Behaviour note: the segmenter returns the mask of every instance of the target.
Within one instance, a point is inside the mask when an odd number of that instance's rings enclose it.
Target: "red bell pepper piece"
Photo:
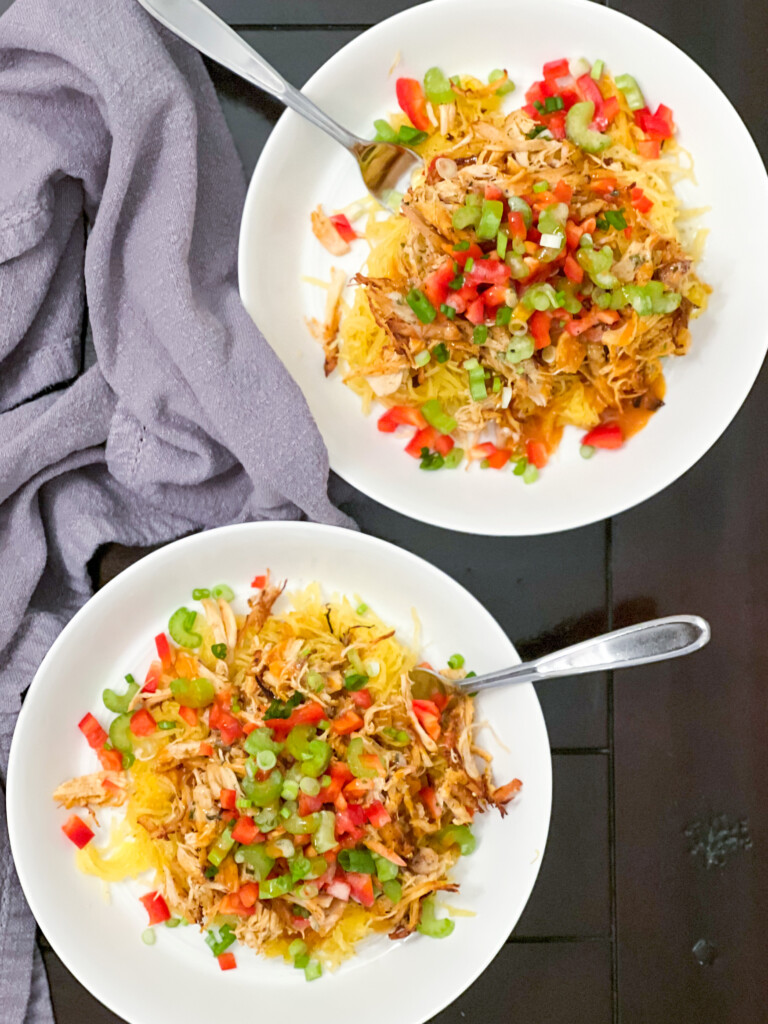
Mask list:
[[[450,282],[456,277],[452,258],[447,258],[442,264],[425,279],[422,289],[434,307],[438,309],[445,301],[448,295]]]
[[[527,230],[522,215],[519,211],[509,210],[507,217],[507,221],[510,229],[510,233],[513,239],[524,240],[527,234]]]
[[[431,127],[426,108],[426,98],[421,84],[417,79],[403,78],[396,79],[396,94],[399,106],[416,128],[423,131],[429,131]]]
[[[566,224],[566,244],[569,249],[573,249],[578,248],[581,236],[583,232],[581,226],[570,220],[568,220]]]
[[[566,113],[564,109],[555,112],[546,118],[546,123],[554,139],[563,140],[566,136],[565,123],[566,117]]]
[[[104,771],[113,771],[118,772],[122,770],[123,765],[122,754],[116,750],[102,750],[97,751],[97,755]]]
[[[109,792],[121,797],[125,795],[125,789],[109,779],[104,779],[101,783],[102,787]]]
[[[559,78],[566,77],[570,75],[569,61],[564,58],[547,62],[543,65],[542,74],[546,82]]]
[[[437,805],[435,790],[433,786],[425,786],[419,792],[419,796],[432,817],[437,821],[441,816],[440,811]]]
[[[606,127],[612,123],[619,111],[619,105],[617,97],[613,96],[604,99],[603,103],[601,115]]]
[[[526,451],[528,462],[533,464],[536,468],[541,469],[545,467],[548,461],[548,454],[547,449],[543,442],[528,440],[526,443]]]
[[[142,688],[142,692],[152,693],[156,692],[162,673],[162,664],[158,659],[152,662],[146,675],[144,684]]]
[[[434,443],[434,448],[440,455],[445,456],[453,449],[455,443],[452,437],[448,435],[439,434]]]
[[[569,204],[573,194],[573,188],[561,179],[556,184],[552,191],[555,198],[560,202],[567,204]]]
[[[147,709],[143,708],[133,714],[130,721],[130,730],[136,736],[144,736],[151,735],[156,729],[156,721],[150,712]]]
[[[630,193],[632,205],[639,213],[647,213],[653,207],[653,202],[646,196],[641,188],[633,187]]]
[[[168,670],[171,665],[171,651],[168,639],[165,633],[161,633],[155,636],[155,643],[158,656],[164,669]]]
[[[479,325],[485,322],[485,309],[483,297],[481,295],[470,303],[467,308],[465,314],[468,320],[475,325]]]
[[[511,452],[506,449],[498,449],[486,459],[489,468],[498,470],[503,468],[507,463],[511,456]]]
[[[426,448],[430,449],[434,448],[435,442],[440,435],[439,431],[435,428],[431,426],[427,426],[422,429],[416,431],[408,445],[406,446],[405,451],[414,458],[420,458],[422,449]]]
[[[232,952],[225,952],[217,956],[218,963],[222,971],[234,969],[237,967],[235,956]]]
[[[565,259],[563,267],[565,275],[568,279],[577,284],[582,282],[584,274],[584,270],[572,256],[568,254]]]
[[[232,837],[235,842],[248,845],[264,839],[263,835],[250,816],[243,814],[238,820],[232,832]]]
[[[78,722],[78,727],[85,737],[89,745],[93,749],[97,749],[102,748],[108,737],[106,732],[101,726],[95,717],[89,712]]]
[[[166,921],[171,917],[170,913],[164,897],[159,892],[155,891],[140,897],[140,901],[144,906],[148,913],[150,926]]]
[[[376,828],[380,828],[387,824],[391,821],[391,817],[384,806],[380,801],[375,801],[364,809],[369,822]]]
[[[598,130],[602,130],[607,126],[607,122],[604,117],[603,112],[603,96],[596,82],[592,79],[590,74],[587,73],[577,79],[577,86],[586,101],[591,101],[594,105],[593,123]]]
[[[345,214],[334,214],[329,217],[329,219],[342,239],[347,242],[351,242],[358,237],[357,233],[350,223]]]
[[[223,810],[236,810],[236,805],[237,793],[235,789],[226,788],[222,788],[220,792],[220,804]]]
[[[506,285],[493,285],[483,293],[483,300],[486,307],[497,307],[505,304],[508,289]]]
[[[344,878],[346,882],[350,887],[352,899],[366,907],[372,907],[375,900],[373,888],[373,883],[371,875],[354,872],[346,872]]]
[[[366,687],[359,690],[352,692],[351,697],[354,704],[359,708],[363,710],[370,708],[373,702],[372,696],[370,692]]]
[[[337,838],[347,834],[353,839],[357,840],[361,838],[364,831],[362,827],[366,821],[365,814],[361,806],[352,804],[340,811],[337,807],[335,830]]]
[[[646,139],[638,142],[637,147],[639,155],[646,159],[658,159],[660,155],[660,141],[657,139]]]
[[[212,744],[206,741],[204,741],[200,744],[198,752],[199,756],[208,757],[213,757],[213,748]]]
[[[257,575],[251,582],[251,587],[258,589],[263,589],[266,583],[266,575]]]
[[[591,190],[597,193],[605,195],[617,189],[617,181],[615,177],[608,176],[591,181]]]
[[[537,310],[532,315],[528,321],[529,331],[534,339],[537,350],[546,347],[551,343],[550,334],[550,329],[551,315],[546,312]]]
[[[179,716],[191,727],[198,725],[198,713],[197,709],[185,706],[180,706],[179,711]]]
[[[654,115],[646,108],[636,110],[634,116],[635,122],[649,137],[660,139],[673,137],[674,131],[674,123],[672,119],[672,111],[661,104]]]
[[[582,445],[605,449],[619,449],[623,444],[624,439],[622,430],[619,424],[614,422],[599,424],[585,435],[582,441]]]
[[[94,836],[94,832],[86,825],[78,815],[71,815],[62,826],[62,830],[69,839],[80,849],[87,845]]]
[[[418,408],[406,406],[392,406],[378,419],[378,429],[382,432],[394,432],[398,426],[414,426],[420,429],[426,428],[426,421]]]
[[[422,727],[429,736],[435,741],[439,738],[441,731],[441,727],[440,722],[441,714],[439,710],[431,701],[425,700],[414,700],[412,703],[414,714]]]
[[[363,726],[364,722],[363,717],[350,709],[333,719],[331,726],[331,731],[338,735],[345,735],[358,730]]]
[[[246,908],[250,908],[254,906],[256,901],[259,897],[259,887],[257,882],[247,882],[239,889],[237,894],[241,902]]]

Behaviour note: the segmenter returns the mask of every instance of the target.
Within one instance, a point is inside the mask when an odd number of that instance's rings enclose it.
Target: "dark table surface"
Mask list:
[[[442,1023],[502,1024],[512,1019],[537,1024],[763,1024],[768,1018],[765,960],[768,911],[766,703],[764,682],[768,666],[768,508],[760,482],[768,476],[764,418],[768,391],[768,371],[764,370],[740,414],[722,439],[684,478],[653,500],[613,520],[554,537],[507,539],[461,537],[402,518],[333,478],[331,496],[367,531],[417,553],[451,574],[480,599],[506,628],[524,658],[645,617],[685,611],[701,613],[713,623],[713,642],[702,652],[684,661],[634,670],[632,677],[592,676],[563,682],[540,692],[552,744],[555,795],[550,836],[538,883],[516,930],[485,974],[438,1018]],[[688,52],[718,82],[744,118],[764,156],[768,151],[765,107],[768,6],[764,0],[731,1],[611,0],[610,5],[655,28]],[[410,5],[409,0],[213,0],[211,5],[299,86],[332,54],[370,25]],[[251,171],[281,108],[220,70],[210,69],[247,172]],[[80,987],[41,938],[59,1024],[117,1021]],[[142,553],[112,547],[94,570],[101,584]]]

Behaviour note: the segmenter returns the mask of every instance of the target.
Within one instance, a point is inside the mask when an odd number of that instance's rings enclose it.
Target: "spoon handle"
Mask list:
[[[530,662],[463,681],[459,687],[464,690],[478,691],[516,682],[531,682],[559,677],[566,677],[591,672],[621,669],[677,657],[696,651],[710,640],[710,627],[704,619],[691,615],[679,615],[648,621],[593,638]]]
[[[361,141],[337,123],[288,82],[229,26],[199,0],[139,0],[142,6],[165,27],[217,63],[260,88],[327,133],[349,150]]]

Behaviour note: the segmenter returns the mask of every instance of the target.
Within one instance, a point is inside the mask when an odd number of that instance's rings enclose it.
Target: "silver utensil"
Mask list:
[[[257,86],[325,132],[347,149],[356,159],[368,191],[385,206],[389,193],[407,173],[422,163],[421,157],[400,145],[363,140],[345,129],[289,83],[232,29],[199,0],[139,0],[144,9],[171,31],[202,53],[244,79]],[[312,160],[312,153],[306,153],[303,158]]]
[[[701,616],[681,615],[647,621],[596,637],[529,662],[457,682],[448,680],[436,672],[421,667],[410,671],[414,695],[426,697],[436,689],[454,688],[474,692],[514,683],[532,682],[593,672],[622,669],[677,657],[691,653],[706,645],[711,636],[709,624]]]

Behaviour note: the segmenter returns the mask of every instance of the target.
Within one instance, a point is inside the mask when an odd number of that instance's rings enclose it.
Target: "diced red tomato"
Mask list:
[[[236,806],[237,793],[235,789],[226,788],[222,788],[220,792],[220,804],[223,810],[235,810]]]
[[[599,424],[585,435],[582,441],[582,445],[605,449],[617,449],[621,447],[624,441],[622,429],[618,423],[603,423]]]
[[[257,882],[247,882],[238,890],[238,894],[240,901],[245,907],[250,908],[254,906],[256,901],[259,897],[259,887]]]
[[[566,224],[566,244],[569,249],[573,249],[578,248],[582,232],[582,228],[569,219]]]
[[[499,187],[491,183],[486,183],[484,191],[484,198],[487,200],[497,201],[504,200],[504,193]]]
[[[546,123],[554,139],[560,140],[565,139],[566,135],[565,125],[566,113],[564,109],[555,112],[546,118]]]
[[[445,301],[448,296],[450,282],[456,277],[452,258],[448,258],[424,280],[422,289],[434,307],[438,309]]]
[[[370,788],[370,782],[366,779],[359,779],[355,778],[345,785],[343,790],[343,794],[346,799],[353,802],[361,800],[366,796]]]
[[[435,820],[439,819],[441,815],[437,803],[434,787],[430,786],[425,786],[419,792],[419,796],[425,806],[431,815]]]
[[[639,155],[646,159],[658,159],[660,155],[660,141],[657,139],[648,139],[637,142],[637,147]]]
[[[351,697],[353,703],[359,708],[363,710],[370,708],[373,702],[372,696],[370,692],[366,687],[359,690],[352,692]]]
[[[334,802],[347,782],[353,778],[352,773],[348,766],[345,762],[333,762],[328,770],[332,781],[329,784],[321,789],[320,795],[323,799],[323,803]]]
[[[185,706],[180,706],[179,711],[179,716],[191,727],[198,725],[198,713],[197,709]]]
[[[211,744],[207,741],[203,741],[200,745],[199,750],[199,756],[209,757],[213,757],[213,748]]]
[[[431,701],[425,700],[413,700],[413,711],[420,724],[425,731],[435,742],[439,737],[441,733],[441,727],[440,722],[441,714],[439,710]],[[492,456],[487,456],[489,461]]]
[[[251,582],[251,588],[263,589],[266,583],[266,575],[257,575]]]
[[[87,845],[94,836],[94,832],[86,825],[78,815],[71,815],[62,826],[62,830],[69,839],[80,849]]]
[[[442,713],[449,701],[449,695],[438,691],[436,691],[431,695],[430,699],[437,707],[440,711]]]
[[[298,814],[302,817],[320,810],[324,802],[324,798],[322,792],[312,797],[300,790],[298,801]]]
[[[434,448],[440,455],[445,456],[453,449],[455,442],[451,436],[440,433],[434,442]]]
[[[123,766],[122,755],[118,750],[108,750],[102,749],[97,752],[97,755],[104,771],[113,771],[117,772],[121,771]]]
[[[109,792],[121,797],[125,794],[125,789],[109,779],[104,779],[101,783],[102,787]]]
[[[635,111],[634,116],[635,122],[646,134],[655,139],[671,138],[674,133],[674,124],[672,118],[672,111],[668,108],[660,105],[655,114],[651,114],[649,110],[645,108]]]
[[[584,275],[583,267],[568,253],[564,262],[563,268],[566,277],[573,282],[578,284],[582,282]]]
[[[331,731],[338,735],[345,735],[358,730],[363,726],[364,722],[363,717],[350,709],[333,719],[331,726]]]
[[[513,239],[524,240],[527,234],[527,230],[522,215],[519,211],[510,210],[507,216],[507,220],[511,235]]]
[[[351,242],[358,237],[357,233],[350,223],[345,214],[334,214],[329,217],[329,219],[342,239],[347,242]]]
[[[171,917],[170,913],[164,897],[159,892],[155,891],[140,897],[140,901],[144,906],[148,914],[150,926],[166,921]]]
[[[465,314],[468,320],[475,325],[479,325],[485,322],[485,310],[483,298],[480,296],[470,303],[466,310]]]
[[[431,127],[426,108],[426,98],[421,83],[415,79],[402,77],[397,79],[396,86],[396,94],[399,106],[416,128],[423,131],[429,131]]]
[[[232,837],[236,842],[247,845],[260,841],[264,838],[261,832],[249,815],[242,815],[238,820],[232,832]]]
[[[502,261],[495,256],[486,260],[477,260],[470,271],[465,276],[465,282],[471,285],[475,285],[483,283],[495,284],[503,284],[510,278],[510,268]]]
[[[223,822],[228,823],[232,821],[237,819],[238,815],[236,811],[226,810],[228,811],[222,811],[220,817]]]
[[[351,891],[351,885],[339,878],[333,880],[325,886],[325,891],[330,895],[345,902],[350,899]]]
[[[161,633],[155,636],[155,643],[158,656],[162,663],[164,669],[169,669],[172,661],[170,645],[167,637],[165,633]]]
[[[406,406],[392,406],[378,419],[378,429],[382,432],[393,432],[400,426],[413,426],[420,429],[426,426],[426,421],[418,408]]]
[[[645,194],[641,188],[633,187],[630,193],[632,205],[639,213],[647,213],[652,208],[653,203]]]
[[[361,826],[365,823],[365,815],[361,806],[352,804],[340,811],[337,807],[335,829],[337,838],[348,834],[352,839],[357,840],[361,838],[364,830]]]
[[[573,188],[561,179],[556,184],[552,191],[554,196],[558,201],[566,204],[570,203],[573,193]]]
[[[106,732],[102,727],[94,716],[89,712],[78,722],[78,727],[85,737],[89,745],[93,749],[97,749],[102,748],[108,737]]]
[[[536,310],[528,320],[528,324],[530,333],[534,339],[537,350],[546,347],[551,343],[550,334],[550,328],[551,316],[547,312]]]
[[[591,181],[591,190],[599,194],[606,194],[617,189],[617,180],[613,177],[604,177]]]
[[[243,729],[238,719],[222,706],[222,702],[218,699],[210,708],[209,717],[209,728],[220,731],[222,742],[227,746],[231,745],[239,736],[243,735]],[[286,720],[274,720],[283,722]]]
[[[544,443],[539,441],[529,440],[526,443],[526,453],[528,462],[533,464],[536,468],[541,469],[545,467],[548,461],[548,454],[547,449]]]
[[[542,73],[545,81],[552,81],[557,79],[566,77],[570,75],[569,62],[566,58],[555,60],[544,63]]]
[[[507,449],[497,449],[494,453],[487,457],[487,463],[489,468],[499,470],[505,466],[511,457],[511,452]]]
[[[232,915],[244,917],[250,916],[251,911],[240,901],[239,893],[227,893],[223,898],[219,907],[219,913],[226,915]]]
[[[602,130],[607,126],[607,122],[604,117],[603,112],[603,99],[602,94],[596,82],[592,79],[590,74],[586,73],[577,79],[577,86],[586,101],[591,101],[594,105],[593,123],[598,130]]]
[[[476,261],[482,258],[484,254],[478,243],[472,242],[467,249],[458,251],[452,249],[452,258],[463,268],[467,261],[470,257]]]
[[[228,951],[218,955],[217,959],[221,970],[224,971],[235,969],[237,966],[235,955],[231,952]]]
[[[147,673],[144,684],[142,688],[142,692],[155,693],[162,674],[162,664],[159,660],[155,660],[151,664]]]
[[[391,817],[384,806],[380,801],[375,801],[364,809],[370,823],[376,828],[381,828],[391,821]]]
[[[132,733],[137,736],[144,736],[151,735],[156,729],[156,721],[150,712],[146,708],[141,708],[132,715],[129,726]]]
[[[354,872],[346,872],[344,878],[346,882],[350,887],[351,895],[352,899],[366,907],[372,907],[375,899],[374,894],[372,876],[367,874]]]
[[[493,285],[483,293],[483,301],[486,307],[499,307],[505,303],[508,289],[506,285]]]
[[[416,431],[408,445],[406,446],[405,451],[414,458],[420,458],[423,447],[431,450],[440,434],[438,430],[430,425],[424,428]]]
[[[602,114],[602,119],[605,123],[605,127],[611,124],[614,120],[619,110],[619,105],[617,97],[611,96],[603,101]]]

